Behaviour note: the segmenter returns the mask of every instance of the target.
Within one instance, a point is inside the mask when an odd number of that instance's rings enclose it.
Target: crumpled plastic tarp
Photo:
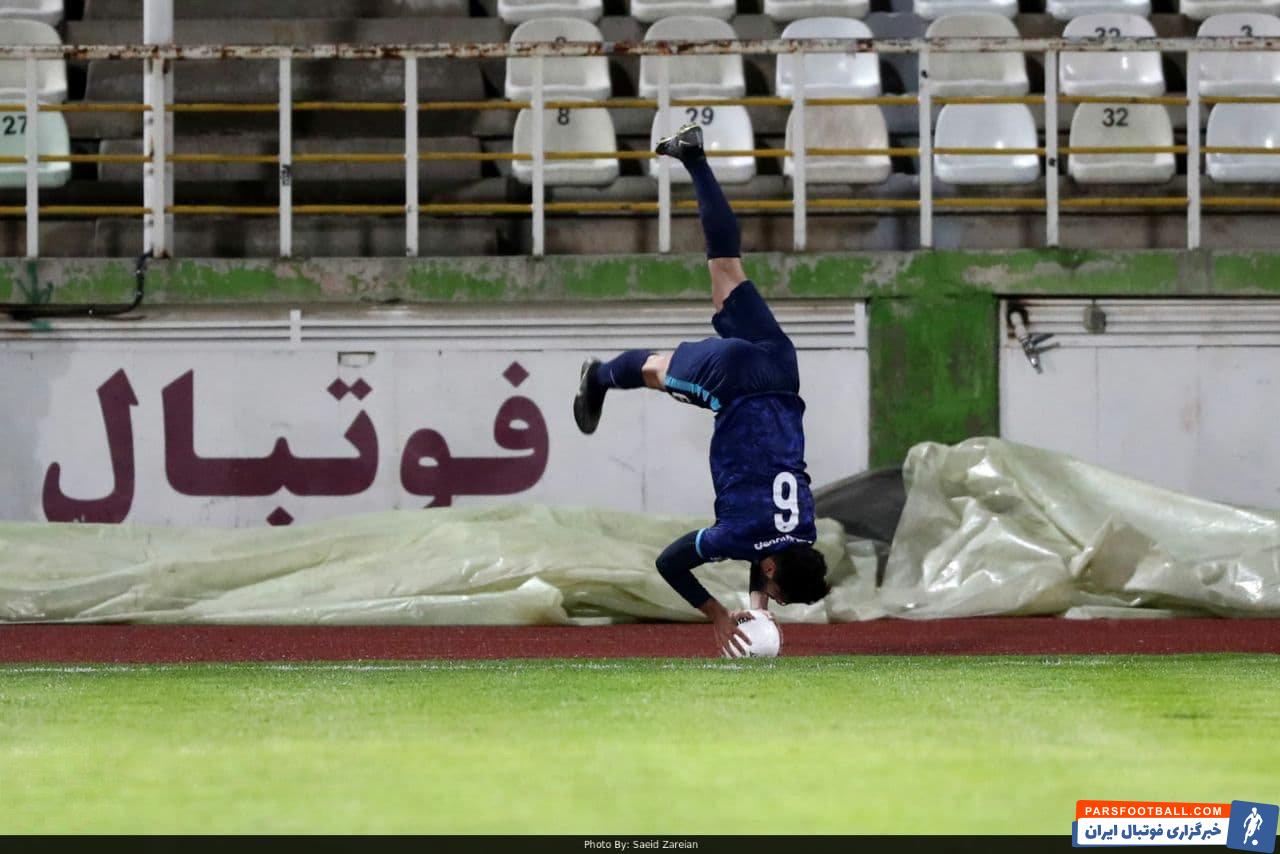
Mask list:
[[[658,576],[653,560],[670,541],[707,520],[648,516],[600,509],[509,505],[381,513],[293,527],[235,530],[97,525],[0,523],[0,621],[127,621],[152,623],[519,625],[703,619]],[[1232,507],[1165,491],[1052,452],[980,437],[950,447],[926,442],[912,449],[905,464],[907,499],[886,565],[883,587],[875,589],[876,543],[848,539],[837,521],[819,520],[819,547],[827,558],[833,593],[819,604],[775,607],[780,619],[795,622],[850,621],[892,616],[923,619],[1004,614],[1064,614],[1069,617],[1166,616],[1189,613],[1280,617],[1280,513]],[[697,570],[709,590],[730,608],[746,607],[748,566],[724,561]]]
[[[653,560],[670,541],[707,520],[648,516],[605,510],[524,505],[387,512],[293,527],[234,530],[98,525],[0,523],[0,621],[122,621],[162,623],[281,624],[476,624],[515,625],[703,619],[658,576]],[[779,609],[780,616],[791,621],[818,622],[874,616],[874,551],[850,549],[838,522],[821,521],[819,545],[827,559],[835,592],[823,603]],[[748,565],[726,561],[697,570],[709,589],[729,607],[746,607]]]
[[[907,499],[886,567],[880,602],[891,615],[920,619],[1003,614],[1058,614],[1083,617],[1148,616],[1194,613],[1244,617],[1280,617],[1280,512],[1238,508],[1163,490],[1056,453],[991,438],[975,438],[953,446],[925,443],[911,449],[905,467]]]

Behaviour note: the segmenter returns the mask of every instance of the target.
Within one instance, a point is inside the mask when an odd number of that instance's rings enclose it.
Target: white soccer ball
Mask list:
[[[746,612],[750,616],[738,624],[751,643],[745,646],[745,652],[739,654],[731,643],[725,650],[725,656],[730,658],[751,657],[775,657],[779,655],[782,641],[780,631],[768,612],[763,610],[754,610]]]

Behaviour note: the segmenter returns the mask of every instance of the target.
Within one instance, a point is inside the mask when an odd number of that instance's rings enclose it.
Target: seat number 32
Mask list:
[[[773,502],[780,512],[774,514],[774,521],[776,529],[781,533],[789,533],[797,528],[800,520],[798,488],[796,477],[793,473],[785,471],[778,473],[773,482]]]

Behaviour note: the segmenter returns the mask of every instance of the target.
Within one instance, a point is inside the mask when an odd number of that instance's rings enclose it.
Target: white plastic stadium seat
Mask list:
[[[930,89],[936,96],[972,95],[977,96],[1024,95],[1030,90],[1024,55],[1018,52],[988,53],[950,53],[939,51],[930,56]],[[960,37],[1018,37],[1019,33],[1013,22],[998,15],[987,13],[966,13],[946,16],[932,22],[926,32],[926,38],[937,39]]]
[[[61,38],[52,26],[35,21],[19,20],[5,20],[0,25],[0,43],[12,45],[62,44]],[[65,61],[60,60],[42,60],[37,62],[37,98],[44,103],[63,103],[67,94],[67,78]],[[25,62],[21,60],[0,60],[0,100],[22,100],[25,96]]]
[[[606,109],[561,110],[549,109],[544,111],[544,151],[549,152],[571,152],[575,151],[612,152],[617,150],[615,130],[611,116]],[[581,160],[544,160],[544,179],[547,186],[598,186],[610,184],[619,176],[619,162],[615,157]],[[521,110],[517,118],[513,135],[513,152],[531,155],[533,148],[532,110]],[[533,179],[533,162],[526,160],[512,161],[512,173],[520,183],[531,184]]]
[[[708,96],[737,98],[746,94],[742,55],[707,55],[666,58],[646,56],[640,57],[640,97],[653,98],[658,95],[658,66],[660,62],[668,62],[671,97],[687,97]],[[693,40],[732,40],[738,38],[732,26],[724,21],[708,17],[683,16],[664,19],[653,24],[646,33],[644,41]]]
[[[503,21],[510,24],[517,24],[538,18],[555,17],[572,17],[594,22],[600,18],[603,12],[603,0],[498,0],[498,13]]]
[[[1011,19],[1017,14],[1018,8],[1016,0],[913,0],[913,10],[916,15],[927,20],[934,20],[951,14],[982,13],[996,14]]]
[[[631,16],[642,22],[651,23],[673,16],[704,16],[727,20],[736,14],[736,0],[631,0]]]
[[[875,106],[809,106],[805,112],[805,148],[889,148],[889,139],[886,122],[881,109]],[[887,180],[892,169],[889,155],[862,155],[858,156],[809,156],[806,161],[806,184],[855,183],[859,184],[880,183]],[[788,121],[786,132],[786,148],[791,151],[797,114],[793,110]],[[784,176],[794,176],[793,157],[784,158]]]
[[[1063,52],[1060,61],[1060,92],[1069,95],[1123,95],[1150,96],[1163,94],[1166,89],[1159,52],[1143,51],[1139,52]],[[1136,15],[1118,14],[1100,14],[1077,17],[1066,25],[1063,35],[1064,39],[1098,39],[1104,37],[1154,37],[1156,32],[1149,21]]]
[[[1180,13],[1194,20],[1204,20],[1216,15],[1230,13],[1247,13],[1280,15],[1280,0],[1180,0],[1179,9]]]
[[[1204,51],[1199,54],[1200,70],[1199,90],[1201,95],[1220,96],[1263,96],[1280,94],[1280,53],[1264,51],[1228,52]],[[1248,36],[1271,37],[1280,36],[1280,18],[1272,15],[1249,13],[1228,13],[1214,16],[1203,22],[1196,34],[1201,37],[1220,36]]]
[[[1150,0],[1048,0],[1047,10],[1056,20],[1069,21],[1085,15],[1116,13],[1137,15],[1143,17],[1149,16],[1151,12]]]
[[[848,97],[875,96],[881,94],[881,83],[879,59],[875,53],[846,54],[814,53],[805,56],[805,92],[810,97]],[[798,20],[788,25],[781,34],[782,39],[845,38],[856,39],[871,39],[873,34],[866,24],[856,19],[827,17]],[[775,87],[777,96],[794,97],[794,76],[799,60],[795,54],[782,54],[777,57]]]
[[[1071,122],[1069,144],[1073,147],[1136,146],[1170,146],[1174,144],[1172,124],[1167,109],[1162,105],[1142,104],[1129,105],[1089,103],[1078,105]],[[1126,154],[1097,154],[1071,154],[1068,159],[1068,170],[1071,177],[1080,184],[1107,183],[1165,183],[1174,176],[1176,159],[1172,153]]]
[[[582,98],[594,100],[607,99],[613,93],[606,57],[554,58],[543,58],[544,92],[546,98]],[[569,18],[546,18],[532,20],[519,25],[511,35],[510,42],[602,41],[603,37],[595,25],[587,21]],[[534,60],[513,58],[506,61],[505,97],[511,100],[530,100],[533,93]]]
[[[1035,125],[1030,108],[1020,104],[953,105],[946,105],[939,114],[935,134],[935,147],[940,148],[1034,148],[1038,145]],[[1039,157],[1033,154],[987,155],[934,154],[935,173],[939,180],[954,184],[1020,184],[1034,182],[1041,174]]]
[[[869,0],[764,0],[764,13],[775,21],[786,22],[813,17],[846,17],[861,18],[866,16],[869,10]]]
[[[0,0],[0,19],[20,19],[39,22],[51,26],[56,26],[64,20],[64,5],[63,0]],[[4,32],[9,24],[0,24],[0,33]]]
[[[68,155],[70,151],[69,136],[66,121],[61,113],[42,113],[38,115],[39,151],[40,155]],[[21,113],[2,113],[0,117],[0,157],[24,157],[26,153],[26,116]],[[38,167],[38,181],[40,187],[60,187],[68,182],[71,172],[71,164],[64,162],[52,163],[40,163]],[[25,163],[0,163],[0,187],[15,188],[26,186]]]
[[[1243,146],[1273,149],[1280,149],[1280,104],[1221,104],[1214,107],[1209,116],[1206,140],[1206,146]],[[1208,175],[1216,182],[1229,183],[1253,182],[1280,183],[1280,154],[1211,154],[1206,154]]]
[[[706,151],[739,151],[755,149],[753,127],[746,108],[741,106],[702,107],[672,107],[668,114],[669,132],[694,119],[702,126]],[[726,184],[749,182],[756,174],[756,162],[753,156],[736,156],[725,158],[712,157],[709,161],[719,181]],[[690,183],[688,172],[679,162],[669,158],[671,181],[678,183]],[[662,135],[660,116],[655,115],[650,141],[651,150]],[[656,158],[649,161],[650,176],[657,177],[659,173],[659,162]]]

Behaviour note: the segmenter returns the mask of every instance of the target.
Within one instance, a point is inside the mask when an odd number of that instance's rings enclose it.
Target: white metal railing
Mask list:
[[[26,204],[0,208],[0,213],[25,213],[28,257],[39,256],[39,163],[48,161],[105,162],[108,156],[52,157],[38,153],[38,113],[110,108],[114,105],[40,105],[37,100],[38,60],[144,59],[144,104],[113,107],[144,113],[144,155],[131,161],[144,164],[143,217],[146,248],[161,257],[171,252],[173,215],[221,212],[277,215],[280,256],[291,256],[294,214],[373,213],[404,216],[406,254],[417,256],[421,213],[530,213],[533,254],[544,254],[548,212],[589,213],[610,207],[547,203],[546,162],[558,154],[545,151],[543,122],[545,108],[578,109],[607,106],[658,109],[659,123],[669,124],[670,106],[727,104],[790,106],[799,114],[793,124],[792,151],[752,149],[752,156],[792,156],[793,176],[791,199],[743,203],[739,207],[789,212],[793,218],[793,246],[802,251],[807,245],[807,217],[812,209],[863,211],[912,207],[919,212],[919,244],[931,248],[936,210],[986,207],[1045,210],[1045,243],[1058,246],[1061,210],[1085,207],[1059,197],[1058,105],[1087,102],[1180,104],[1186,108],[1187,164],[1186,197],[1149,200],[1142,207],[1186,208],[1187,248],[1199,247],[1202,207],[1200,172],[1200,104],[1234,102],[1280,103],[1280,97],[1210,98],[1199,96],[1198,55],[1205,51],[1280,51],[1280,38],[1199,38],[1023,39],[1019,38],[753,40],[729,42],[605,42],[379,45],[251,46],[149,44],[115,46],[0,45],[0,59],[24,59],[25,99],[20,104],[0,104],[0,112],[24,112],[27,130],[24,157],[0,159],[25,164]],[[545,98],[543,57],[630,56],[671,57],[728,54],[796,54],[795,91],[804,92],[806,53],[916,53],[919,66],[917,95],[858,98],[787,98],[773,97],[672,99],[669,61],[658,61],[658,98],[554,103]],[[1044,200],[934,199],[932,107],[956,102],[1044,105],[1046,142],[1034,150],[1046,159]],[[401,109],[404,114],[404,153],[382,158],[404,162],[404,205],[294,205],[292,197],[293,167],[302,158],[293,151],[292,116],[297,109]],[[812,200],[807,192],[807,160],[814,155],[805,137],[805,107],[833,104],[916,104],[918,119],[918,147],[882,150],[884,154],[912,153],[918,156],[919,192],[915,200]],[[531,154],[438,156],[433,159],[529,159],[533,167],[530,205],[421,205],[417,164],[433,155],[419,151],[418,112],[428,109],[531,109],[532,149]],[[278,112],[279,155],[250,161],[277,163],[279,202],[273,207],[174,205],[172,163],[185,161],[173,152],[172,115],[173,111],[262,111]],[[1057,85],[1059,54],[1063,52],[1155,51],[1186,54],[1187,90],[1186,95],[1061,97]],[[1044,54],[1045,94],[998,98],[933,96],[928,72],[930,55],[945,52],[1015,52]],[[418,103],[418,61],[422,59],[533,58],[533,91],[529,102]],[[298,59],[401,60],[404,65],[404,103],[294,103],[291,64]],[[276,60],[280,69],[277,104],[174,104],[172,65],[176,61]],[[683,204],[672,203],[668,163],[659,160],[656,203],[619,203],[615,209],[657,213],[659,251],[671,251],[671,213]],[[1212,203],[1259,207],[1259,199],[1222,197]],[[49,213],[104,212],[104,207],[66,205]],[[170,31],[146,33],[149,42],[172,38]],[[1171,147],[1127,148],[1124,153],[1158,152]],[[235,162],[246,158],[208,156],[204,162]],[[984,149],[962,149],[953,154],[992,153]],[[1138,198],[1090,202],[1140,202]],[[1271,148],[1247,153],[1280,153]]]

